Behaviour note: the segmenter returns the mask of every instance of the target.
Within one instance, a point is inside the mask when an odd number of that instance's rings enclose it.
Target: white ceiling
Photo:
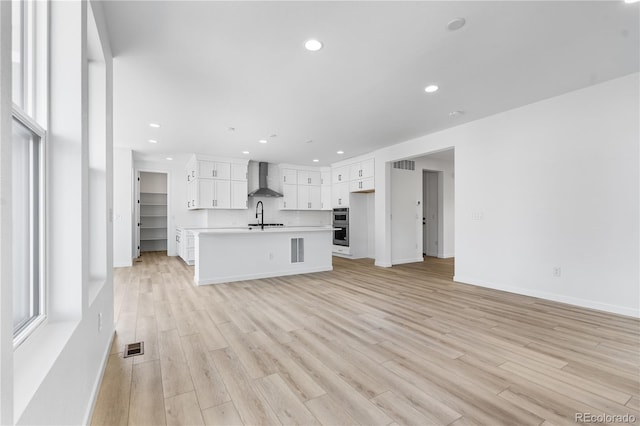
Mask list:
[[[265,161],[323,165],[583,87],[639,71],[639,4],[626,4],[621,1],[593,2],[486,1],[420,2],[269,2],[109,1],[104,3],[115,66],[115,145],[133,148],[137,159],[155,159],[195,152]],[[305,51],[302,44],[309,38],[318,38],[325,46],[318,52]],[[455,17],[464,17],[468,24],[458,31],[447,31],[446,24]],[[432,82],[441,86],[436,94],[426,94],[423,89]],[[449,111],[463,110],[461,117],[450,119]],[[162,124],[160,129],[149,128],[150,121]],[[146,141],[151,138],[160,141],[154,145]],[[259,144],[258,139],[268,139],[268,144]]]

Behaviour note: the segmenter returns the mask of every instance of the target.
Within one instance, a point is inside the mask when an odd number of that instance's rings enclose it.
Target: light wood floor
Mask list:
[[[91,423],[110,425],[143,424],[225,424],[428,425],[573,425],[576,412],[639,416],[639,322],[633,319],[451,282],[452,262],[432,258],[424,263],[377,269],[370,260],[354,261],[335,258],[333,272],[197,287],[192,285],[193,268],[162,253],[145,253],[141,262],[115,271],[117,333]],[[144,340],[145,355],[122,359],[123,344]]]

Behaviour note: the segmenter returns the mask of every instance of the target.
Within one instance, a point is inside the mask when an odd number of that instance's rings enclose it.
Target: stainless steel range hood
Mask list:
[[[256,190],[248,194],[249,197],[282,197],[283,195],[269,188],[267,184],[268,170],[268,163],[264,162],[259,162],[258,168],[259,170],[259,188]]]

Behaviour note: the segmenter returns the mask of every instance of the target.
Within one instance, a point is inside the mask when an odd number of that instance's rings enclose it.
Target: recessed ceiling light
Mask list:
[[[465,25],[466,21],[464,18],[459,17],[450,21],[447,25],[447,29],[451,31],[453,31],[457,30],[461,28]]]
[[[321,42],[317,40],[313,39],[311,39],[306,41],[304,45],[307,50],[312,51],[316,51],[320,50],[323,46]]]
[[[153,128],[159,128],[160,126],[159,124],[155,123],[149,123],[149,126]]]
[[[435,92],[440,88],[436,85],[432,85],[434,84],[426,86],[424,90],[428,93],[433,93]]]
[[[449,117],[452,118],[456,118],[464,114],[464,111],[456,110],[457,111],[452,111],[449,113]]]
[[[153,144],[157,144],[158,142],[157,140],[153,139],[149,139],[148,142]]]
[[[264,144],[268,143],[267,142],[267,140],[263,139],[259,140],[259,143]]]
[[[250,153],[249,151],[241,151],[243,152],[241,153],[246,155]]]
[[[344,154],[344,151],[340,150],[336,152],[336,153],[340,155]]]
[[[236,130],[235,127],[228,127],[227,130],[231,132],[235,131]]]
[[[315,162],[319,162],[319,159],[314,159],[311,161]]]
[[[172,161],[174,159],[171,157],[166,157],[166,160]]]
[[[639,1],[640,1],[640,0],[625,0],[623,1],[628,4],[637,3]]]

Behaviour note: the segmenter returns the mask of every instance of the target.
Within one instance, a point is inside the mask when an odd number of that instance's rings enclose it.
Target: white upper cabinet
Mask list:
[[[350,179],[349,190],[351,192],[369,192],[375,190],[374,172],[375,172],[374,168],[375,164],[374,159],[369,159],[354,163],[349,166]]]
[[[298,170],[297,175],[297,181],[298,185],[321,185],[321,173],[318,171],[302,170]]]
[[[370,159],[355,163],[350,166],[350,180],[357,180],[369,178],[374,176],[374,159]]]
[[[282,183],[285,184],[295,185],[298,183],[297,179],[298,171],[294,169],[284,168],[281,169]]]
[[[331,170],[323,170],[321,173],[321,210],[332,210],[332,202],[331,195],[332,189],[331,174]]]
[[[281,203],[281,209],[286,210],[321,210],[325,208],[329,209],[330,199],[323,205],[321,187],[322,177],[321,168],[313,168],[291,165],[280,165],[283,197]]]
[[[227,179],[228,181],[231,177],[231,164],[228,162],[208,161],[198,160],[198,175],[195,177],[204,178]]]
[[[320,185],[297,185],[298,196],[297,201],[298,210],[319,210],[322,208],[321,197],[321,189]]]
[[[187,182],[187,209],[247,209],[247,172],[248,160],[232,159],[222,159],[194,155],[188,163],[186,168]]]
[[[231,196],[230,203],[230,209],[246,209],[248,206],[248,185],[246,180],[231,180],[230,183]]]
[[[248,169],[247,164],[237,163],[230,163],[230,179],[238,181],[247,181],[247,175]]]
[[[344,182],[348,182],[349,180],[349,166],[344,166],[340,167],[332,168],[332,183],[334,184]]]
[[[336,183],[332,185],[332,208],[345,207],[349,207],[349,182],[344,182]]]
[[[298,184],[283,184],[283,197],[281,203],[281,209],[286,210],[297,210],[298,196]]]

